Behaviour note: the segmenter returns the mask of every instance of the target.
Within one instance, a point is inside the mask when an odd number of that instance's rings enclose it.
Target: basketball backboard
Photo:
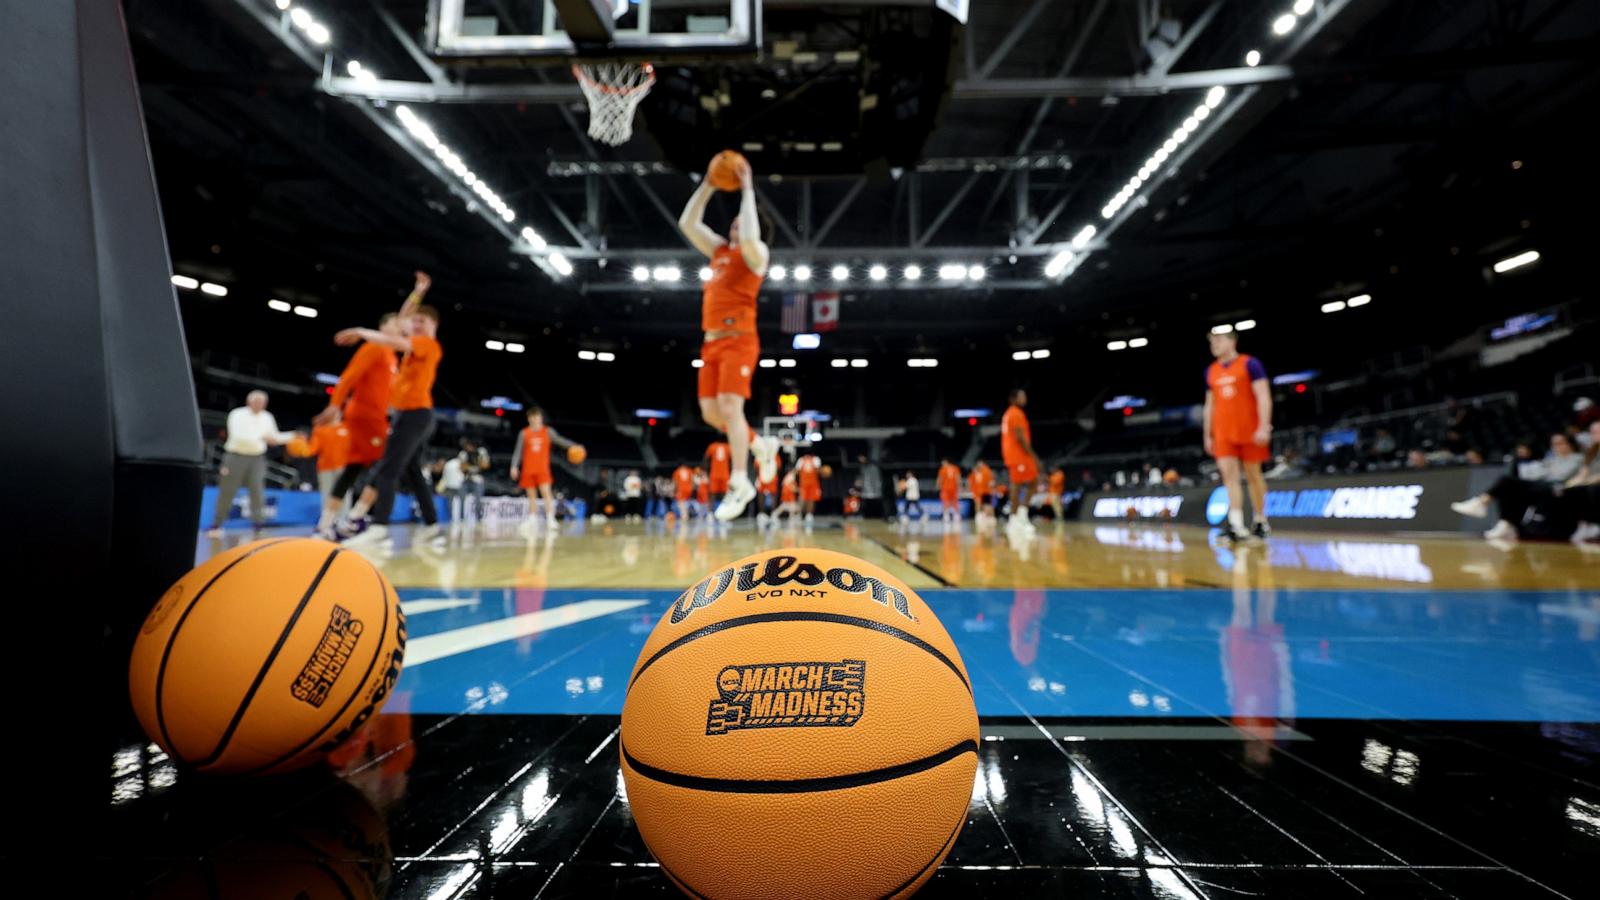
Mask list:
[[[664,60],[698,56],[753,54],[759,47],[761,35],[761,0],[627,0],[617,3],[623,14],[614,18],[611,41],[603,44],[576,45],[562,24],[558,7],[569,0],[429,0],[429,32],[434,56],[464,60],[479,59],[549,58],[554,59],[609,57],[621,59]]]

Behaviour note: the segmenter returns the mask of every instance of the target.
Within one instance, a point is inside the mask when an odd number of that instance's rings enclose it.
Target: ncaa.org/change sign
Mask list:
[[[1268,518],[1379,519],[1402,520],[1415,519],[1424,487],[1416,484],[1268,491],[1265,509]],[[1219,524],[1226,518],[1229,507],[1227,489],[1219,486],[1207,500],[1206,517],[1211,524]]]

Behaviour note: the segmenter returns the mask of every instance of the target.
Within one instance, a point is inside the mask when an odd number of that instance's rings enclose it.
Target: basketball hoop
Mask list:
[[[631,137],[634,112],[639,102],[649,93],[655,82],[653,67],[648,63],[573,63],[572,70],[587,100],[590,110],[590,119],[587,133],[593,139],[615,146],[623,144]]]

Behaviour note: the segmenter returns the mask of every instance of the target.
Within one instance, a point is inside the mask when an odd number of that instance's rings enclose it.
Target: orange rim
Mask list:
[[[647,62],[640,65],[647,76],[646,80],[636,85],[629,87],[610,85],[596,81],[583,72],[581,65],[577,63],[571,64],[571,69],[574,75],[579,81],[596,90],[604,93],[626,95],[649,89],[654,83],[653,65]]]

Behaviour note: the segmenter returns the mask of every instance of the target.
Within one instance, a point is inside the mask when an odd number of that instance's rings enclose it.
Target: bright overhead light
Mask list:
[[[269,299],[267,304],[270,309],[280,312],[289,312],[291,309],[291,304],[285,301],[278,299]]]
[[[1149,342],[1148,338],[1141,337],[1132,339],[1128,341],[1128,348],[1141,348],[1147,346]]]
[[[1500,260],[1493,265],[1493,272],[1500,274],[1534,263],[1540,259],[1540,253],[1535,250],[1531,250]]]
[[[1049,260],[1044,270],[1046,276],[1052,278],[1060,276],[1075,255],[1069,250],[1062,250]],[[1111,214],[1104,217],[1110,218]]]
[[[967,273],[967,267],[958,263],[948,263],[940,266],[938,270],[938,276],[941,280],[950,281],[958,281],[964,279]]]
[[[665,266],[657,266],[651,273],[653,279],[658,282],[675,282],[681,279],[681,271],[676,265],[667,265]]]
[[[714,274],[713,269],[708,266],[702,266],[699,270],[699,279],[703,282],[708,282],[713,278]]]
[[[320,46],[324,46],[331,42],[331,33],[327,27],[319,22],[313,22],[304,29],[308,37],[312,42]]]
[[[212,296],[221,297],[227,296],[228,290],[225,286],[218,284],[209,282],[205,282],[200,285],[200,290],[204,293]]]
[[[549,263],[561,276],[570,276],[574,270],[572,263],[561,253],[552,253],[548,258]]]
[[[811,278],[812,272],[811,268],[807,265],[797,265],[793,271],[794,280],[803,282],[807,281]]]
[[[173,275],[170,282],[175,286],[183,289],[192,290],[198,287],[200,283],[197,279],[188,276],[180,275]]]
[[[316,318],[319,311],[312,307],[300,305],[293,306],[293,312],[295,315],[307,318]]]
[[[917,281],[923,276],[922,268],[918,265],[913,264],[905,267],[903,271],[903,278],[908,281]]]
[[[1158,165],[1166,161],[1171,156],[1171,151],[1164,148],[1159,148],[1152,155],[1151,159]]]
[[[1231,324],[1223,324],[1212,327],[1211,333],[1219,335],[1232,333],[1235,330]]]
[[[1125,340],[1116,340],[1108,342],[1106,346],[1108,351],[1120,351],[1126,349],[1129,343]]]
[[[784,368],[793,368],[797,365],[796,360],[789,358],[786,358],[778,360],[778,366]]]
[[[842,264],[837,264],[832,267],[830,275],[834,281],[844,281],[848,279],[849,275],[849,267]]]
[[[907,365],[911,367],[930,368],[937,367],[938,363],[938,359],[928,358],[913,358],[907,360]]]
[[[849,360],[841,358],[836,358],[831,361],[831,366],[835,368],[845,368],[849,366]]]
[[[1306,16],[1311,12],[1314,6],[1314,0],[1296,0],[1292,8],[1294,13],[1298,16]]]
[[[769,280],[776,282],[782,282],[787,278],[788,272],[785,266],[780,264],[769,266],[768,275]]]
[[[1178,147],[1178,141],[1173,138],[1168,138],[1161,146],[1162,151],[1170,155]]]
[[[691,363],[692,368],[698,369],[704,367],[704,361],[700,359],[693,359]]]
[[[861,358],[851,359],[850,364],[852,368],[864,368],[868,366],[869,362],[867,359]]]
[[[1018,350],[1012,352],[1012,359],[1017,361],[1029,359],[1030,355],[1029,351],[1025,350]]]
[[[776,360],[763,358],[759,360],[758,364],[760,368],[773,368],[777,366]]]
[[[596,359],[596,355],[595,351],[587,350],[580,350],[577,357],[581,360],[593,361]]]
[[[644,282],[649,280],[650,276],[650,271],[648,267],[640,265],[636,266],[632,269],[632,277],[637,282]]]
[[[547,247],[547,243],[543,237],[530,227],[525,226],[521,229],[520,234],[524,241],[529,244],[532,249],[538,252],[543,252]]]
[[[485,347],[490,350],[499,351],[505,350],[505,343],[499,340],[490,339],[485,341]]]
[[[1262,58],[1261,53],[1257,50],[1252,49],[1245,55],[1245,62],[1247,66],[1252,67],[1258,66]]]
[[[1102,218],[1109,220],[1115,216],[1120,207],[1109,204],[1101,209]],[[1050,268],[1047,265],[1047,274]]]
[[[967,268],[967,279],[974,282],[982,281],[986,276],[986,270],[984,266],[975,264]]]
[[[1205,99],[1205,104],[1210,108],[1214,109],[1221,104],[1226,95],[1226,89],[1220,85],[1212,87],[1208,92]]]
[[[1334,313],[1346,309],[1346,301],[1331,301],[1321,305],[1321,311],[1324,313]]]
[[[1236,322],[1234,325],[1236,331],[1243,331],[1255,329],[1257,322],[1252,319],[1247,319]]]
[[[1346,302],[1348,307],[1353,308],[1363,306],[1369,304],[1372,299],[1370,294],[1363,294],[1349,298]]]
[[[506,352],[513,353],[524,353],[526,348],[524,344],[515,342],[507,342],[505,345]]]
[[[1190,116],[1183,121],[1182,128],[1186,131],[1192,133],[1198,128],[1199,120],[1196,116]]]
[[[1281,36],[1286,35],[1293,30],[1299,20],[1295,15],[1286,13],[1274,20],[1271,27],[1274,34]]]
[[[607,362],[615,361],[616,357],[615,353],[607,351],[600,351],[595,354],[596,361]],[[513,345],[508,345],[508,350],[510,350]]]
[[[1078,231],[1072,240],[1072,245],[1074,249],[1082,249],[1093,239],[1097,232],[1096,227],[1091,224],[1085,226]]]
[[[1202,102],[1193,110],[1192,117],[1198,122],[1203,121],[1208,118],[1212,111],[1211,107]]]
[[[1188,139],[1190,133],[1189,129],[1182,125],[1172,133],[1172,139],[1180,144]]]
[[[279,10],[286,10],[291,6],[292,0],[275,0],[275,4]]]
[[[306,28],[312,23],[313,19],[309,11],[302,8],[296,8],[290,14],[291,22],[296,26],[302,29]]]
[[[1032,359],[1045,359],[1050,357],[1051,353],[1050,349],[1037,349],[1031,352]]]
[[[875,264],[869,267],[868,275],[870,280],[876,282],[880,282],[886,279],[888,274],[887,267],[881,264]]]

